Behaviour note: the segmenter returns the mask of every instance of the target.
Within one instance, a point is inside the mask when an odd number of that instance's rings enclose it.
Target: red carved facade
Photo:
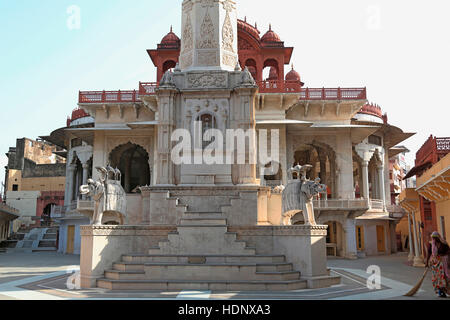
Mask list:
[[[281,39],[270,26],[268,31],[262,36],[256,25],[252,26],[244,20],[238,20],[238,50],[239,62],[242,69],[248,68],[259,87],[259,93],[300,93],[299,100],[366,100],[367,96],[366,88],[303,88],[304,84],[301,80],[300,74],[293,69],[285,75],[285,66],[290,63],[294,48],[285,46]],[[89,91],[79,92],[79,103],[83,104],[98,103],[131,103],[140,102],[140,96],[154,94],[161,78],[167,70],[175,68],[178,62],[181,49],[181,41],[171,28],[170,32],[163,38],[157,48],[147,51],[154,65],[157,69],[156,82],[139,82],[139,90],[115,91]],[[269,78],[263,79],[263,74],[265,68],[270,68]]]

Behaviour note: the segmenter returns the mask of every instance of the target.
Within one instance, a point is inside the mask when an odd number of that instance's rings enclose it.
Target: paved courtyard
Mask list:
[[[79,268],[79,256],[65,255],[53,253],[6,253],[0,255],[0,300],[54,300],[77,299],[101,300],[120,299],[149,299],[153,300],[192,299],[237,299],[262,300],[266,299],[339,300],[395,300],[399,299],[418,300],[439,299],[434,294],[431,283],[431,275],[429,274],[418,294],[412,298],[402,296],[414,286],[422,275],[424,270],[420,268],[414,268],[407,263],[407,256],[403,253],[390,256],[371,257],[353,261],[341,259],[329,259],[328,265],[332,273],[342,276],[342,284],[333,287],[315,290],[302,290],[287,292],[189,292],[185,291],[177,292],[150,292],[146,291],[124,292],[113,292],[101,289],[85,290],[70,289],[71,279],[75,279],[75,273]],[[367,280],[371,275],[366,272],[369,266],[378,266],[381,271],[381,290],[370,290],[367,286]]]

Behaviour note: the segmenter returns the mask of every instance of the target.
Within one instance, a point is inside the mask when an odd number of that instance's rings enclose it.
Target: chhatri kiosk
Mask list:
[[[185,0],[182,4],[182,40],[171,31],[157,48],[148,52],[158,70],[157,83],[140,83],[139,91],[80,92],[79,106],[95,118],[95,128],[73,128],[69,133],[79,137],[91,137],[93,148],[93,168],[118,168],[126,197],[125,223],[104,221],[101,225],[81,226],[81,284],[83,288],[99,287],[114,290],[292,290],[330,286],[341,282],[339,277],[330,276],[326,266],[326,247],[327,225],[315,224],[327,221],[325,211],[314,219],[304,219],[306,213],[300,210],[287,221],[282,208],[283,188],[296,179],[312,182],[317,176],[329,186],[330,196],[351,203],[342,215],[354,222],[344,225],[351,235],[344,242],[352,256],[356,256],[355,218],[369,209],[368,200],[354,200],[353,147],[378,130],[381,126],[352,124],[352,119],[367,101],[365,89],[305,89],[297,73],[292,70],[284,80],[284,65],[289,64],[293,48],[288,48],[271,29],[262,39],[257,28],[237,19],[236,2],[229,0]],[[197,130],[196,123],[201,123],[204,128],[215,129],[226,135],[227,130],[242,130],[250,134],[244,157],[246,163],[211,164],[201,163],[174,163],[173,150],[179,142],[171,139],[176,130],[183,129],[194,137]],[[261,163],[256,159],[261,141],[258,133],[263,129],[280,131],[278,141],[267,137],[269,146],[278,143],[279,159],[274,163]],[[310,171],[299,176],[289,171],[294,165],[308,165]],[[303,156],[310,146],[316,147],[317,158]],[[224,150],[231,150],[236,157],[239,142],[231,147],[223,140]],[[271,67],[269,80],[262,80],[263,67]],[[99,173],[93,169],[93,180],[99,179]],[[270,167],[278,170],[268,173],[265,169]]]

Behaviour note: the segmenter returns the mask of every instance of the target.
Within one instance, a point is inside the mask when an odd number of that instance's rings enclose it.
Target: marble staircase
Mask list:
[[[302,279],[299,271],[295,271],[292,266],[283,255],[258,255],[255,248],[247,246],[246,242],[238,240],[236,233],[228,232],[227,220],[220,210],[224,203],[219,203],[210,205],[211,211],[185,211],[182,216],[175,232],[169,233],[167,240],[160,242],[158,246],[149,248],[147,253],[122,255],[121,260],[113,264],[111,270],[106,270],[103,278],[97,280],[97,287],[112,290],[262,290],[290,290],[303,289],[307,287],[307,281]],[[174,196],[169,198],[170,202],[175,200]],[[205,209],[194,207],[193,210]],[[193,206],[186,206],[187,210]],[[236,195],[233,199],[239,199]]]

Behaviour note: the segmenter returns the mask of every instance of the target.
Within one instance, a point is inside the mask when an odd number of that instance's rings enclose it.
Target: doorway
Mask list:
[[[385,243],[385,230],[384,226],[379,226],[378,224],[377,229],[377,244],[378,252],[382,253],[386,252]]]
[[[71,225],[67,227],[67,248],[66,253],[69,254],[73,254],[74,252],[74,246],[75,230],[75,226]]]

